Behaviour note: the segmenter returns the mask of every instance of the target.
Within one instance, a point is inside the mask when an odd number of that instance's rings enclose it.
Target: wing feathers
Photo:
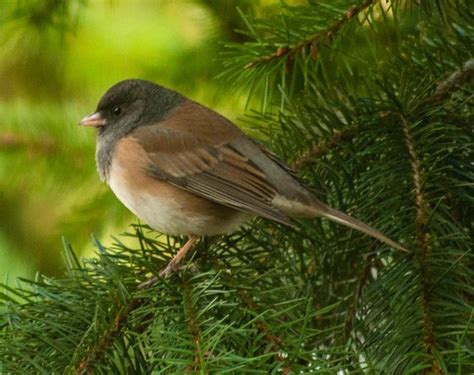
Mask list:
[[[226,131],[230,123],[226,122],[218,115],[210,111],[206,112],[207,117],[195,117],[193,125],[198,129],[203,128],[207,133],[211,129],[215,129],[217,136],[212,138],[208,133],[203,139],[192,132],[193,127],[186,131],[178,119],[182,117],[188,122],[192,120],[192,113],[176,111],[174,115],[154,126],[138,128],[131,134],[144,149],[150,157],[150,163],[146,168],[151,175],[159,179],[165,179],[174,185],[213,201],[233,208],[269,218],[287,225],[291,225],[290,219],[277,209],[272,202],[276,196],[277,190],[269,181],[264,171],[242,152],[238,150],[237,146],[245,137],[238,129],[233,126]],[[211,123],[204,126],[207,119]]]

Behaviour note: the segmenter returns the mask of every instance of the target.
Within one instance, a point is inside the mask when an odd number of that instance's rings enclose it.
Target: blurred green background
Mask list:
[[[92,233],[106,243],[112,234],[118,234],[127,230],[127,226],[138,221],[116,199],[96,175],[94,158],[95,132],[76,125],[85,114],[94,110],[98,100],[108,87],[122,79],[136,77],[152,80],[174,89],[219,111],[238,123],[245,106],[245,96],[226,89],[225,83],[215,79],[221,68],[219,56],[226,41],[242,41],[242,36],[233,30],[244,27],[236,7],[258,15],[276,8],[278,1],[224,1],[136,1],[34,0],[20,1],[9,0],[0,2],[0,275],[11,286],[18,276],[31,277],[37,272],[53,275],[63,272],[62,237],[83,256],[93,255]]]

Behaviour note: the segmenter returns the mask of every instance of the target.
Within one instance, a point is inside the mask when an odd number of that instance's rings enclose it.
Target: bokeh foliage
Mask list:
[[[309,1],[303,5],[283,4],[269,12],[242,10],[241,36],[233,36],[223,54],[224,68],[215,70],[228,86],[250,98],[248,108],[254,108],[244,123],[246,131],[263,141],[296,169],[310,188],[331,205],[351,213],[397,239],[410,249],[410,254],[395,251],[363,235],[328,221],[302,221],[292,230],[264,220],[254,221],[237,233],[221,239],[203,240],[180,273],[147,289],[137,288],[138,284],[162,268],[185,239],[166,237],[165,242],[140,224],[108,245],[96,239],[97,256],[79,261],[70,245],[64,246],[70,272],[60,278],[39,277],[34,281],[23,280],[18,288],[5,288],[0,348],[8,371],[123,373],[314,373],[461,374],[474,372],[473,329],[474,308],[473,205],[472,191],[474,178],[472,119],[474,62],[473,58],[473,10],[469,1],[432,0],[420,3],[413,1]]]

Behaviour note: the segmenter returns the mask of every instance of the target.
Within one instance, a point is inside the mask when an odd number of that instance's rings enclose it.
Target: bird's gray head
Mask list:
[[[81,120],[80,125],[97,127],[99,136],[108,136],[112,135],[118,137],[125,135],[135,128],[141,126],[146,126],[158,122],[172,109],[185,99],[180,94],[148,81],[137,79],[129,79],[120,82],[109,88],[99,101],[96,111]]]
[[[98,129],[96,156],[97,167],[102,180],[107,181],[113,151],[117,141],[138,127],[155,124],[164,118],[169,111],[185,100],[183,96],[173,91],[148,81],[137,79],[129,79],[120,82],[109,88],[98,103],[96,111],[85,117],[80,121],[79,125],[94,127]]]

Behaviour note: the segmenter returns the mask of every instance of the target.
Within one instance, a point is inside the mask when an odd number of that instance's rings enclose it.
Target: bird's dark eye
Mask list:
[[[117,116],[121,114],[122,109],[119,107],[114,107],[113,110],[113,114]]]

